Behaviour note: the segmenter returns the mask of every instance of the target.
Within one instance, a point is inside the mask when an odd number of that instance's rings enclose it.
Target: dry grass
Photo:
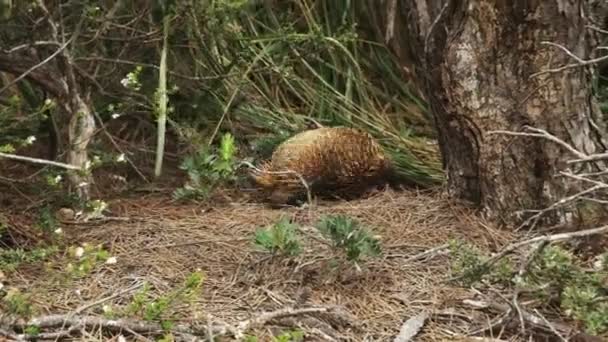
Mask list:
[[[209,315],[230,323],[249,318],[258,312],[274,310],[304,300],[311,304],[324,305],[339,304],[354,315],[357,326],[341,330],[342,338],[355,341],[391,341],[405,319],[426,309],[436,313],[453,308],[462,313],[461,301],[471,295],[466,290],[451,286],[445,281],[449,275],[449,263],[444,255],[427,260],[407,261],[410,257],[430,248],[444,244],[451,238],[463,239],[487,251],[494,251],[513,239],[508,232],[495,230],[478,219],[471,211],[450,202],[437,193],[425,193],[384,191],[366,199],[347,202],[324,202],[310,208],[269,209],[259,204],[244,203],[210,207],[170,203],[169,199],[160,197],[145,197],[112,201],[114,215],[132,218],[129,222],[118,221],[96,226],[78,225],[64,225],[65,237],[71,245],[84,242],[103,243],[118,260],[117,264],[101,266],[88,276],[76,281],[62,282],[59,268],[67,262],[62,256],[53,262],[55,269],[44,269],[40,266],[20,269],[11,275],[8,284],[19,287],[32,294],[41,313],[67,313],[81,306],[111,295],[145,280],[153,286],[155,294],[165,293],[180,283],[190,272],[200,269],[206,276],[202,296],[194,303],[180,309],[179,316],[186,321]],[[294,259],[272,258],[254,248],[252,242],[255,229],[277,221],[280,216],[287,215],[303,226],[309,226],[323,215],[340,213],[356,217],[376,233],[382,236],[384,254],[381,258],[364,263],[360,273],[351,266],[333,270],[328,263],[332,252],[326,245],[309,238],[303,254]],[[422,332],[419,341],[445,341],[464,331],[472,314],[464,312],[465,318],[455,315],[434,315]],[[115,298],[103,304],[123,305],[131,300],[132,293]],[[87,309],[87,313],[99,313],[101,304]],[[96,339],[96,332],[86,339]]]

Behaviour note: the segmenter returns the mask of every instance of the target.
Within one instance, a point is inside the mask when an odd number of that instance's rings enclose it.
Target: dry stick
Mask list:
[[[595,58],[588,60],[584,60],[576,55],[570,51],[565,47],[559,44],[551,42],[544,41],[540,43],[546,45],[551,45],[557,47],[563,51],[571,57],[577,61],[577,63],[570,64],[560,67],[552,69],[544,70],[533,74],[529,77],[535,77],[543,74],[560,72],[568,69],[580,67],[599,63],[603,61],[608,59],[608,55],[603,56]]]
[[[42,159],[22,156],[11,154],[0,152],[0,158],[4,158],[35,163],[39,164],[48,165],[59,167],[71,170],[81,170],[81,168],[77,166],[69,164],[58,162]]]
[[[608,225],[599,227],[573,232],[541,236],[511,244],[504,248],[502,251],[485,262],[481,267],[490,267],[508,254],[523,246],[536,243],[547,243],[568,240],[579,237],[583,237],[600,234],[608,232]]]
[[[62,328],[68,327],[66,331],[72,331],[77,328],[95,327],[99,327],[104,329],[130,331],[143,334],[150,333],[159,334],[165,331],[160,324],[153,322],[149,322],[130,319],[106,319],[101,317],[91,316],[78,316],[58,314],[34,318],[25,324],[21,323],[14,325],[15,328],[23,329],[29,326],[36,326],[41,329]],[[190,340],[197,340],[199,336],[203,336],[210,333],[215,336],[222,336],[231,335],[237,338],[242,338],[247,330],[264,325],[272,320],[285,317],[302,315],[314,313],[326,313],[332,311],[333,307],[310,307],[298,309],[290,308],[281,309],[276,311],[261,313],[255,318],[240,322],[235,328],[225,324],[214,324],[207,322],[202,330],[184,325],[177,325],[173,328],[173,332],[182,335]],[[26,340],[32,337],[28,335],[17,335],[11,332],[0,330],[0,334],[13,337],[18,340]],[[63,330],[60,332],[55,332],[56,336],[65,335],[67,332]]]
[[[36,326],[42,329],[56,328],[66,326],[71,327],[75,326],[82,327],[98,327],[113,330],[131,330],[137,333],[160,333],[164,331],[162,327],[159,323],[133,320],[129,319],[109,319],[93,316],[78,316],[70,317],[70,315],[51,315],[31,319],[26,325],[22,324],[16,326],[22,329],[28,326]],[[195,333],[192,329],[182,325],[178,325],[173,329],[180,334],[187,335],[191,338],[196,338]],[[216,331],[227,332],[226,327],[218,326]],[[20,339],[26,339],[30,336],[22,335]]]
[[[96,306],[105,302],[121,296],[132,291],[137,289],[144,285],[141,283],[132,286],[119,292],[91,303],[86,304],[79,307],[72,312],[71,315],[76,315],[92,307]]]
[[[58,48],[55,52],[45,59],[39,63],[33,66],[7,84],[7,85],[0,89],[0,94],[1,94],[8,89],[13,85],[18,82],[37,69],[47,63],[62,52],[71,42],[73,38],[72,37]]]
[[[541,210],[537,213],[526,220],[519,226],[514,231],[518,231],[532,222],[532,226],[529,227],[530,231],[535,227],[541,217],[546,213],[558,207],[568,203],[574,201],[587,194],[606,188],[608,188],[608,184],[600,184],[584,190],[572,195],[562,199],[554,203],[548,207]]]
[[[522,310],[522,316],[524,320],[533,325],[545,331],[550,332],[559,336],[566,334],[572,331],[573,329],[563,324],[559,323],[547,323],[545,319],[526,311]],[[485,308],[489,308],[497,311],[504,312],[510,311],[511,307],[508,305],[501,304],[494,302],[477,301],[469,300],[464,300],[463,303],[473,307],[482,309]]]
[[[590,156],[585,154],[579,151],[569,144],[553,135],[544,130],[528,126],[524,126],[523,128],[528,130],[533,133],[520,132],[506,131],[501,130],[491,131],[486,134],[490,135],[497,134],[501,134],[515,136],[519,136],[538,137],[547,139],[556,143],[564,147],[570,152],[582,160],[587,160]],[[596,155],[591,155],[592,156]]]
[[[313,313],[325,313],[329,312],[333,309],[329,307],[312,307],[308,308],[300,308],[302,309],[287,308],[271,312],[261,313],[256,317],[249,320],[242,321],[238,325],[234,330],[234,337],[239,339],[244,337],[244,333],[249,329],[265,325],[268,322],[275,319],[291,316],[303,315]]]
[[[412,256],[411,256],[404,260],[404,263],[421,260],[422,259],[428,256],[433,257],[437,255],[442,254],[445,250],[449,248],[449,244],[445,244],[427,250]]]

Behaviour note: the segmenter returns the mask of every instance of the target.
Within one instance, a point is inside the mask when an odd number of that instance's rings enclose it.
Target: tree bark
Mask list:
[[[520,214],[525,210],[544,208],[576,190],[577,185],[555,175],[571,155],[557,144],[538,138],[509,136],[489,133],[498,130],[519,131],[526,125],[546,130],[584,153],[606,152],[606,130],[591,89],[592,69],[588,67],[573,67],[558,72],[538,73],[576,62],[573,58],[559,48],[542,42],[558,43],[582,59],[590,59],[597,40],[594,31],[588,28],[589,21],[588,2],[583,0],[468,0],[388,0],[385,20],[398,34],[388,36],[390,46],[397,56],[414,61],[418,78],[429,102],[438,132],[449,194],[478,204],[489,218],[508,225],[518,225],[527,216]],[[572,212],[560,211],[549,217],[545,224],[565,223],[571,216]],[[392,3],[397,4],[392,14],[390,8]]]

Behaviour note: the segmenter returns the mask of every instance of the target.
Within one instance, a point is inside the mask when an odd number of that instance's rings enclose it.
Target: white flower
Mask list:
[[[126,154],[122,153],[117,157],[116,161],[119,162],[124,162],[125,160],[125,155]]]
[[[122,115],[118,113],[114,113],[111,115],[112,119],[116,119],[120,117]]]
[[[47,98],[48,99],[45,99],[44,103],[46,106],[50,106],[52,104],[52,100]]]
[[[30,145],[36,141],[36,137],[34,136],[29,136],[26,140],[26,144],[29,145]]]
[[[85,170],[89,170],[90,169],[92,164],[90,160],[88,160],[86,161],[84,166]]]
[[[75,251],[75,255],[77,258],[81,258],[83,256],[84,252],[84,248],[82,247],[77,247]]]
[[[62,177],[61,175],[57,175],[54,179],[55,183],[57,183],[61,182],[62,178]]]
[[[54,233],[57,234],[61,234],[62,233],[62,229],[60,228],[56,228],[58,229],[54,230]]]
[[[118,263],[117,262],[117,258],[115,257],[111,257],[107,259],[105,263],[109,265],[114,264]]]
[[[129,84],[129,80],[130,81],[128,77],[124,77],[126,78],[123,78],[120,82],[123,86],[127,88]]]
[[[111,307],[108,305],[106,304],[102,306],[102,309],[104,313],[112,312],[111,311]]]

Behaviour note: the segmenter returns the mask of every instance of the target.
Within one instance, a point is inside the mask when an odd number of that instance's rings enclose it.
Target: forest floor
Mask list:
[[[17,287],[32,299],[38,316],[63,314],[103,316],[103,307],[117,311],[131,303],[144,282],[150,284],[150,295],[162,296],[176,288],[194,271],[202,271],[204,275],[201,295],[190,302],[172,309],[171,319],[180,324],[188,324],[203,318],[232,325],[277,310],[310,306],[337,306],[341,310],[332,317],[312,313],[307,319],[297,316],[275,320],[248,332],[260,341],[271,341],[270,337],[300,325],[312,341],[339,340],[362,341],[393,341],[406,320],[420,314],[430,314],[415,341],[474,341],[460,338],[472,330],[486,326],[492,315],[463,304],[468,300],[482,300],[477,292],[450,283],[450,262],[445,249],[431,250],[453,239],[464,240],[487,252],[494,252],[517,237],[505,231],[493,228],[468,209],[448,201],[440,192],[393,191],[386,190],[360,200],[318,202],[311,206],[271,209],[260,203],[234,202],[200,205],[173,202],[169,195],[148,193],[109,200],[113,221],[83,223],[60,222],[62,240],[66,246],[102,244],[117,263],[100,264],[83,276],[76,278],[67,277],[66,266],[75,260],[64,250],[45,263],[28,264],[4,275],[5,287]],[[331,264],[337,254],[331,247],[314,237],[307,239],[302,253],[296,257],[271,257],[253,244],[255,229],[277,222],[281,217],[289,217],[312,236],[315,231],[305,229],[326,214],[345,214],[357,219],[382,239],[382,257],[368,259],[359,264],[360,270],[348,263]],[[102,340],[100,330],[88,329],[84,340]]]

